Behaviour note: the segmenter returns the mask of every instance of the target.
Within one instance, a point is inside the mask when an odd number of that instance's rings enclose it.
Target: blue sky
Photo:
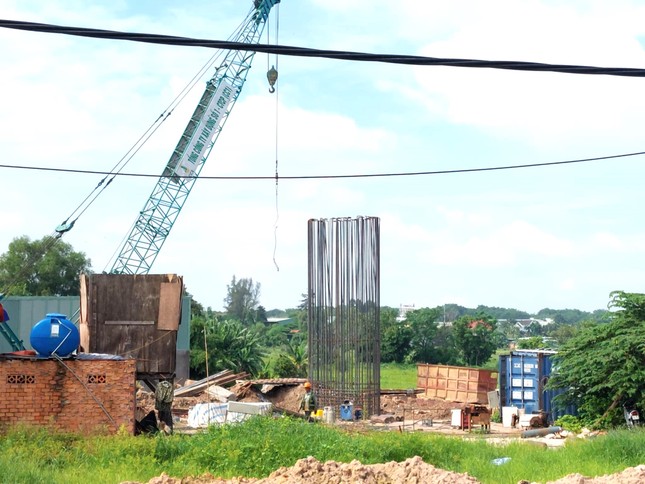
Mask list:
[[[296,307],[307,284],[307,219],[367,215],[381,218],[381,305],[415,304],[418,308],[449,303],[511,307],[535,313],[542,308],[605,309],[611,290],[642,292],[645,279],[644,156],[638,156],[560,166],[503,171],[410,177],[321,180],[282,180],[278,187],[277,211],[274,181],[199,180],[152,269],[154,273],[180,273],[189,290],[202,305],[221,310],[231,276],[252,278],[261,284],[260,302],[268,309]],[[265,73],[277,59],[258,53],[241,95],[201,175],[208,176],[273,176],[277,151],[280,176],[434,171],[561,161],[645,151],[642,132],[645,119],[644,79],[443,67],[420,67],[281,56],[277,96],[268,92]],[[0,120],[2,164],[109,171],[214,53],[210,50],[89,39],[0,29],[0,55],[3,60]],[[645,2],[463,1],[283,0],[279,7],[279,44],[367,52],[619,67],[645,67]],[[0,18],[76,26],[226,40],[245,17],[252,1],[33,0],[2,0]],[[97,184],[101,176],[0,168],[3,204],[0,252],[16,237],[42,238],[62,222]],[[91,258],[95,271],[104,270],[153,189],[154,178],[118,178],[98,199],[63,239]],[[126,172],[161,174],[212,69],[126,168]],[[270,22],[270,41],[276,42],[276,8]]]

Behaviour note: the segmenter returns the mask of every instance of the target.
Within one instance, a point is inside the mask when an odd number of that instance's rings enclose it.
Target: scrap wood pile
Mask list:
[[[249,373],[235,373],[230,370],[224,370],[201,380],[195,381],[188,380],[182,385],[175,388],[173,405],[172,410],[175,415],[182,416],[187,414],[189,409],[197,404],[211,402],[227,403],[232,401],[255,402],[271,402],[276,409],[291,412],[297,412],[300,399],[303,391],[301,387],[305,380],[301,378],[288,378],[247,380]],[[154,393],[140,387],[137,393],[138,416],[142,416],[154,409]]]
[[[224,370],[204,379],[195,382],[189,381],[183,386],[175,390],[175,398],[198,396],[206,392],[220,401],[230,401],[233,397],[233,392],[227,391],[220,392],[224,389],[224,385],[228,385],[242,379],[248,377],[248,373],[234,373],[230,370]]]
[[[181,415],[187,412],[189,408],[198,403],[211,402],[215,401],[220,402],[234,401],[238,399],[238,395],[230,389],[224,387],[233,384],[242,379],[248,377],[248,373],[235,373],[230,370],[225,370],[198,381],[187,380],[183,386],[176,386],[174,393],[173,413]],[[154,397],[154,393],[141,386],[137,391],[137,410],[138,416],[144,415],[154,409],[155,404]]]

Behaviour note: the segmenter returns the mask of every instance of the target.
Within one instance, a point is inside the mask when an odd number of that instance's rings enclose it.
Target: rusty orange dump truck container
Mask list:
[[[417,388],[424,391],[417,396],[456,402],[488,404],[488,392],[496,390],[498,382],[498,372],[496,371],[473,368],[442,365],[417,364]]]

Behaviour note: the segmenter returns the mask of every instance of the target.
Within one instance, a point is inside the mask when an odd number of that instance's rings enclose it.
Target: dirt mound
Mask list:
[[[303,386],[280,386],[273,389],[262,397],[271,402],[276,409],[285,410],[293,412],[298,412],[301,399],[305,392]]]
[[[312,457],[299,460],[291,468],[283,467],[273,472],[269,477],[261,479],[245,478],[220,479],[207,474],[197,477],[174,478],[164,474],[150,480],[147,484],[324,484],[328,483],[347,484],[353,483],[368,484],[422,483],[435,484],[467,484],[480,482],[472,476],[439,469],[425,462],[418,456],[399,463],[391,462],[382,464],[364,465],[357,461],[342,463],[331,461],[323,463]],[[615,474],[591,478],[575,473],[555,481],[550,481],[546,484],[639,484],[645,482],[645,465],[639,465]],[[141,484],[136,482],[129,481],[120,484]],[[527,480],[518,484],[528,484]]]
[[[615,474],[596,477],[585,477],[579,474],[572,474],[555,481],[550,481],[546,484],[639,484],[645,482],[645,465],[638,465],[640,466],[628,468],[621,472]]]
[[[467,474],[461,474],[439,469],[425,462],[417,456],[400,463],[392,462],[382,464],[364,465],[355,460],[349,463],[340,463],[332,461],[321,462],[311,456],[300,460],[293,466],[288,468],[284,467],[273,472],[269,477],[260,479],[235,478],[228,480],[218,479],[207,475],[194,478],[188,478],[176,479],[163,474],[150,480],[147,484],[325,484],[330,483],[393,484],[404,483],[451,484],[467,484],[480,482]],[[137,484],[135,483],[121,483],[125,484]]]
[[[478,483],[479,481],[467,474],[460,474],[435,468],[417,456],[400,463],[392,462],[383,464],[365,465],[356,460],[349,463],[339,463],[332,461],[323,463],[312,457],[300,460],[292,467],[279,469],[271,474],[268,478],[257,481],[263,484],[325,484],[330,482],[345,483],[428,483],[432,484],[444,483],[459,484]]]

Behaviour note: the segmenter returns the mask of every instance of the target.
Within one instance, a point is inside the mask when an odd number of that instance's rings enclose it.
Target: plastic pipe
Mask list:
[[[521,437],[524,438],[543,436],[554,433],[562,432],[562,427],[558,426],[550,426],[552,427],[537,429],[529,430],[522,432]]]

